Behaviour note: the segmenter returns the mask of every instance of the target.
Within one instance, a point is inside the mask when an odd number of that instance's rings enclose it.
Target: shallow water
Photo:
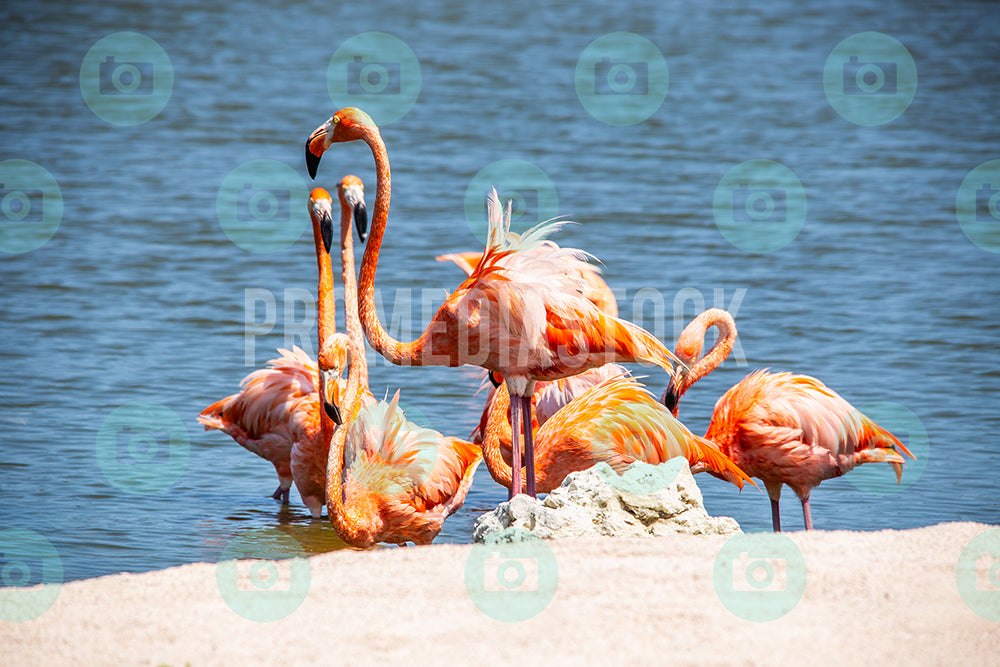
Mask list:
[[[247,529],[276,527],[295,536],[311,554],[342,546],[329,524],[311,521],[294,491],[288,509],[267,498],[276,484],[273,468],[218,433],[204,433],[194,418],[208,403],[234,391],[243,376],[291,343],[315,351],[310,323],[316,271],[310,233],[277,253],[251,253],[232,243],[221,228],[215,203],[226,174],[250,159],[282,160],[305,179],[302,146],[308,133],[338,108],[327,91],[327,65],[338,46],[358,32],[382,30],[406,42],[420,61],[421,89],[410,112],[382,129],[392,162],[394,204],[376,285],[398,337],[415,337],[461,273],[434,260],[436,254],[481,248],[466,222],[465,190],[479,170],[500,159],[528,160],[546,173],[558,193],[557,213],[575,220],[556,240],[596,254],[624,315],[672,342],[690,316],[715,304],[735,312],[741,343],[732,359],[683,398],[681,418],[703,434],[716,398],[753,368],[788,369],[817,376],[857,406],[891,401],[890,418],[912,414],[927,432],[927,455],[908,467],[898,490],[886,465],[824,482],[811,499],[816,528],[878,530],[965,519],[1000,524],[1000,373],[996,345],[1000,328],[1000,255],[970,242],[956,220],[956,194],[970,170],[1000,156],[996,119],[999,12],[988,2],[929,7],[879,3],[770,3],[765,7],[701,7],[688,3],[636,2],[626,14],[594,1],[556,9],[518,1],[487,11],[442,2],[387,9],[376,3],[200,7],[112,2],[100,4],[17,3],[0,10],[0,133],[4,159],[32,159],[57,178],[65,204],[61,223],[51,240],[32,252],[2,255],[0,417],[5,436],[0,454],[1,527],[31,528],[48,537],[62,554],[67,580],[217,558],[229,539]],[[573,80],[577,59],[592,40],[612,30],[638,32],[659,47],[670,70],[665,101],[646,122],[621,127],[598,122],[580,103]],[[919,76],[914,100],[899,119],[870,128],[838,116],[823,91],[824,62],[841,39],[868,29],[891,34],[910,50]],[[106,123],[85,105],[80,88],[80,63],[94,42],[121,29],[145,33],[168,53],[175,77],[169,102],[153,120],[132,127]],[[728,242],[714,222],[713,193],[728,169],[753,158],[780,162],[796,174],[808,199],[804,226],[791,243],[771,253],[749,252]],[[167,489],[169,458],[150,459],[133,432],[110,433],[115,445],[153,471],[151,493],[132,494],[111,484],[97,458],[98,436],[115,409],[139,400],[160,403],[181,421],[190,440],[189,457]],[[369,356],[375,395],[398,389],[414,415],[447,434],[467,436],[477,423],[482,402],[475,370],[394,368]],[[770,528],[768,498],[701,476],[708,511],[734,516],[749,531]],[[447,522],[438,542],[470,542],[473,519],[506,496],[482,469],[461,512]],[[357,173],[375,191],[371,156],[361,144],[339,146],[323,160],[318,183],[331,189],[344,173]],[[801,527],[798,503],[788,490],[782,504],[787,528]],[[637,368],[658,394],[665,380],[656,369]]]

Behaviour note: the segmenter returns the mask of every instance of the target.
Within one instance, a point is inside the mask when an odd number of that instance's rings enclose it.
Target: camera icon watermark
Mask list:
[[[311,568],[305,551],[298,541],[280,530],[268,528],[248,531],[240,534],[228,542],[219,559],[216,574],[218,590],[226,604],[236,613],[251,621],[266,623],[285,618],[299,608],[307,595],[311,584]]]
[[[666,96],[669,85],[669,71],[666,61],[657,46],[644,37],[630,32],[616,32],[604,35],[590,43],[579,56],[575,72],[575,84],[578,98],[589,114],[605,124],[617,126],[635,125],[648,119],[660,108]]]
[[[963,232],[969,240],[984,250],[995,253],[1000,253],[1000,158],[982,163],[967,174],[960,185],[956,197],[956,217]]]
[[[503,208],[511,201],[511,232],[521,233],[541,222],[557,217],[559,206],[558,197],[554,183],[542,169],[532,163],[515,159],[508,159],[495,162],[483,168],[474,176],[466,190],[465,201],[466,221],[470,230],[483,245],[487,240],[487,215],[486,206],[487,196],[492,188],[496,188]]]
[[[132,402],[115,409],[103,422],[98,432],[96,443],[96,454],[99,466],[110,483],[120,490],[136,494],[152,494],[162,492],[175,484],[186,470],[190,455],[190,441],[187,427],[173,411],[161,404],[152,402]]]
[[[917,83],[917,72],[914,60],[904,45],[894,38],[879,32],[863,32],[852,35],[839,43],[830,53],[824,66],[823,83],[828,101],[838,114],[850,122],[865,126],[873,126],[888,123],[900,116],[908,107],[915,95]]]
[[[327,88],[336,108],[351,106],[362,108],[380,125],[385,125],[396,121],[406,115],[418,98],[422,83],[420,63],[412,49],[403,41],[388,33],[373,31],[358,34],[343,42],[334,53],[327,68]]]
[[[558,567],[552,550],[544,541],[525,531],[510,529],[497,534],[504,540],[473,545],[466,562],[464,576],[466,588],[471,601],[481,611],[494,619],[506,622],[517,622],[529,619],[542,612],[554,597],[558,582]]]
[[[743,162],[729,169],[720,180],[713,197],[713,211],[717,226],[725,238],[736,247],[751,253],[769,253],[783,248],[792,242],[804,225],[807,211],[807,203],[805,189],[795,174],[781,163],[757,159]]]
[[[904,405],[889,401],[876,401],[859,405],[846,417],[837,435],[847,441],[853,439],[846,433],[859,430],[860,418],[866,417],[894,435],[916,458],[912,459],[899,451],[905,461],[898,484],[895,473],[888,463],[868,463],[856,467],[844,476],[848,481],[862,492],[884,495],[899,493],[917,482],[929,463],[931,451],[929,435],[921,419]]]
[[[150,62],[118,62],[115,56],[108,56],[99,66],[99,92],[103,95],[149,95],[153,93],[154,76],[153,71],[154,65]]]
[[[993,528],[982,533],[971,540],[963,549],[956,565],[956,584],[962,598],[966,605],[976,614],[991,621],[1000,622],[1000,528]]]
[[[231,241],[245,250],[255,253],[268,253],[286,249],[299,239],[310,223],[306,203],[308,199],[308,188],[301,175],[285,163],[267,158],[247,161],[231,171],[222,182],[217,197],[217,216],[221,227]]]
[[[19,254],[37,249],[51,239],[60,225],[63,212],[63,201],[61,189],[52,174],[36,163],[27,160],[13,159],[0,162],[0,252]]]
[[[364,61],[361,56],[355,56],[352,62],[348,63],[346,84],[348,94],[355,95],[397,95],[401,94],[401,64],[397,62],[372,62]]]
[[[713,569],[713,582],[720,601],[733,614],[745,620],[756,622],[765,622],[778,619],[790,612],[802,597],[806,583],[806,564],[802,553],[791,539],[782,533],[736,534],[724,544],[717,555]]]
[[[53,605],[58,597],[63,581],[63,566],[58,552],[49,540],[35,530],[11,528],[0,530],[0,620],[14,623],[32,620],[42,615]]]
[[[169,57],[159,44],[147,36],[136,32],[124,31],[106,36],[91,47],[81,62],[79,82],[84,101],[95,114],[110,124],[126,126],[145,123],[159,114],[170,100],[173,88],[173,69]]]

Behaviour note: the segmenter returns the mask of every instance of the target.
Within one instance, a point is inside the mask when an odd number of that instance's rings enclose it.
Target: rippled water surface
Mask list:
[[[316,267],[310,233],[277,253],[253,253],[232,244],[220,225],[216,201],[226,175],[247,160],[278,159],[306,178],[301,146],[309,132],[343,104],[327,91],[327,65],[338,46],[362,31],[384,31],[404,40],[419,61],[422,88],[410,112],[381,129],[392,159],[393,208],[376,285],[401,338],[416,336],[461,273],[433,256],[482,247],[465,221],[465,190],[479,170],[500,159],[526,160],[545,172],[558,193],[558,213],[578,222],[557,239],[597,255],[625,315],[672,344],[687,318],[714,304],[734,311],[740,331],[738,354],[684,397],[681,418],[703,434],[716,398],[753,368],[789,369],[819,377],[858,407],[887,401],[925,428],[930,450],[904,473],[902,487],[872,490],[857,479],[892,479],[888,467],[824,482],[811,499],[817,528],[875,530],[971,519],[1000,525],[1000,368],[1000,255],[968,240],[955,217],[958,188],[972,168],[1000,156],[997,120],[1000,12],[990,3],[841,3],[831,12],[824,3],[774,2],[755,7],[637,1],[627,11],[608,3],[580,2],[556,9],[519,1],[484,9],[461,3],[415,3],[408,9],[376,3],[161,5],[110,3],[7,3],[0,12],[0,159],[36,161],[57,179],[65,202],[61,224],[51,240],[30,253],[0,255],[2,343],[0,350],[0,527],[32,528],[55,543],[70,579],[216,559],[229,539],[250,528],[279,527],[314,554],[343,546],[328,523],[311,521],[295,492],[287,509],[268,497],[276,484],[273,468],[216,432],[205,433],[194,418],[207,404],[234,391],[243,376],[291,343],[315,352],[311,324]],[[824,94],[823,64],[839,41],[868,29],[890,34],[909,49],[920,77],[912,103],[896,121],[867,128],[840,117]],[[87,107],[80,89],[80,64],[95,41],[120,30],[136,30],[156,41],[169,56],[175,80],[169,101],[156,118],[133,127],[106,123]],[[647,121],[620,127],[599,122],[582,106],[573,80],[578,58],[589,43],[613,30],[642,34],[659,48],[670,70],[665,101]],[[790,244],[772,252],[748,252],[725,240],[712,214],[715,189],[730,168],[753,158],[780,162],[797,175],[807,198],[806,224]],[[97,444],[102,425],[124,405],[141,401],[161,404],[183,424],[192,448],[170,487],[136,495],[114,486],[98,463]],[[377,396],[399,389],[412,414],[446,434],[467,436],[477,424],[483,398],[474,369],[394,368],[372,356],[371,387]],[[708,511],[733,516],[749,531],[770,528],[768,498],[701,476]],[[469,542],[474,518],[506,497],[482,468],[462,511],[446,523],[439,542]],[[343,174],[355,172],[375,191],[372,156],[360,144],[338,146],[320,165],[319,183],[331,188]],[[112,435],[123,464],[171,465],[162,448],[155,459],[135,432],[119,428]],[[801,527],[798,503],[788,489],[782,504],[787,527]],[[665,380],[660,370],[639,368],[658,394]]]

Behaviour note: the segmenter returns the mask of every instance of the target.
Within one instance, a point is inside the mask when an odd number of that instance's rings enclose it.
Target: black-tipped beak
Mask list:
[[[676,392],[676,384],[672,375],[670,378],[667,387],[661,396],[661,402],[672,414],[676,415],[679,397]]]
[[[366,207],[364,201],[362,201],[353,206],[353,216],[354,222],[359,238],[362,243],[366,240],[368,229],[368,220]]]
[[[305,155],[307,170],[311,179],[315,180],[317,171],[322,156],[313,153],[311,147],[310,147],[314,137],[310,137],[305,146]]]
[[[330,212],[323,211],[319,222],[324,246],[327,253],[329,254],[331,250],[333,239],[334,230],[332,217]]]
[[[339,426],[343,424],[342,414],[336,404],[329,402],[324,398],[323,402],[323,406],[326,413],[330,418],[332,420]]]

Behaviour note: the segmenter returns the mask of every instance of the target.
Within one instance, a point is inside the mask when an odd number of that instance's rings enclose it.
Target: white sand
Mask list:
[[[991,526],[969,523],[954,523],[907,531],[788,533],[806,558],[808,577],[803,597],[785,617],[761,624],[739,619],[722,606],[713,586],[712,565],[727,537],[682,536],[647,539],[574,540],[550,543],[558,564],[558,585],[552,602],[536,617],[519,623],[498,622],[476,609],[465,589],[464,572],[471,545],[337,552],[310,558],[311,584],[302,606],[286,618],[270,623],[251,622],[233,612],[219,595],[215,564],[195,564],[138,575],[123,574],[65,584],[54,606],[34,621],[14,624],[0,621],[0,662],[7,665],[98,664],[185,665],[416,663],[623,664],[946,664],[981,665],[1000,662],[1000,624],[978,616],[965,605],[956,587],[955,566],[964,545]]]

